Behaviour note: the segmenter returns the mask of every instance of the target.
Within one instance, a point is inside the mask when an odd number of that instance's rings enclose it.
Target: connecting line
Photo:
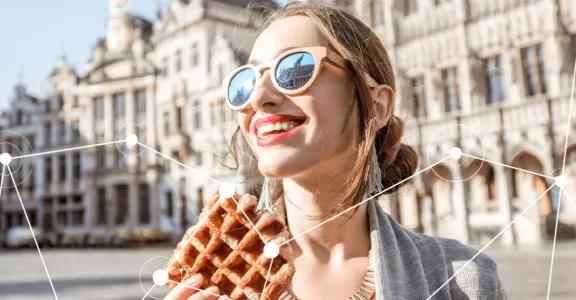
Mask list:
[[[576,60],[575,60],[572,83],[570,100],[569,104],[568,121],[566,127],[565,141],[563,157],[561,173],[561,177],[564,175],[568,145],[568,140],[571,129],[571,120],[573,103],[576,83]],[[562,193],[563,187],[561,187],[559,194],[559,199],[558,206],[556,212],[555,225],[553,242],[551,259],[547,292],[547,300],[551,299],[550,298],[551,285],[555,255],[557,239],[558,227],[559,221],[560,211],[562,200]]]
[[[71,151],[89,148],[114,144],[123,143],[126,141],[124,140],[118,140],[120,141],[106,142],[88,145],[69,148],[61,149],[50,151],[35,153],[24,155],[13,157],[13,159],[16,159],[25,158],[44,155]]]
[[[318,224],[317,224],[295,236],[280,244],[279,247],[284,245],[303,236],[308,233],[329,222],[335,219],[345,213],[361,205],[366,202],[379,196],[389,190],[418,175],[450,158],[450,156],[448,156],[427,167],[400,181],[395,184],[372,196],[358,203],[327,219]]]
[[[267,242],[264,238],[263,236],[259,231],[256,226],[248,216],[244,210],[243,210],[235,199],[234,197],[231,197],[234,202],[235,202],[237,207],[240,208],[241,211],[251,225],[254,229],[257,234],[258,234],[262,241],[266,243]]]
[[[0,179],[0,198],[2,194],[2,190],[4,179],[6,165],[3,165],[1,178]]]
[[[168,280],[171,282],[175,284],[182,284],[186,286],[188,288],[193,289],[200,292],[204,294],[208,294],[216,297],[220,297],[217,299],[234,300],[230,298],[225,296],[216,294],[202,289],[197,288],[193,286],[187,285],[186,284],[182,282],[178,282],[173,280]]]
[[[270,264],[267,274],[265,278],[265,281],[262,292],[260,299],[261,300],[263,299],[265,290],[267,285],[268,281],[271,271],[272,266],[273,264],[274,258],[272,258]]]
[[[181,162],[156,150],[146,145],[139,142],[137,144],[150,151],[169,160],[174,163],[175,163],[188,170],[193,170],[192,168]],[[204,174],[202,175],[207,178],[220,185],[222,183],[221,182]]]
[[[152,286],[145,294],[141,299],[142,300],[143,300],[149,296],[149,295],[156,286],[154,283]]]
[[[486,249],[497,239],[510,227],[520,218],[541,199],[555,184],[553,184],[543,192],[533,201],[509,223],[506,225],[483,247],[471,258],[463,265],[459,269],[455,271],[453,275],[447,279],[444,283],[433,292],[426,300],[429,300],[436,294],[456,276],[466,267],[478,256]]]
[[[47,276],[53,293],[56,300],[59,300],[47,268],[39,246],[33,229],[22,200],[17,186],[10,167],[9,165],[5,165],[8,169],[11,179],[14,185],[15,190],[20,203],[22,207],[23,212],[29,227],[31,231],[34,242],[37,249]]]
[[[530,171],[525,169],[519,168],[509,165],[498,162],[483,158],[468,154],[464,153],[461,155],[465,156],[484,161],[490,163],[510,168],[532,174],[538,176],[543,177],[554,180],[555,178],[556,177],[549,176],[542,174]]]

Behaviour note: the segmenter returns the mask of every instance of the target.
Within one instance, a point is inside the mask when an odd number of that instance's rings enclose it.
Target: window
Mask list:
[[[124,224],[128,219],[128,208],[129,192],[128,185],[124,184],[120,184],[115,186],[116,199],[116,213],[115,224]]]
[[[425,117],[427,114],[427,109],[425,99],[425,95],[424,76],[417,76],[419,77],[410,78],[410,94],[412,115],[414,118]]]
[[[81,153],[79,152],[75,152],[73,155],[73,163],[72,178],[75,180],[79,180],[81,176]]]
[[[403,3],[404,4],[403,11],[405,16],[407,16],[413,14],[417,12],[417,0],[404,0]]]
[[[442,69],[441,72],[442,82],[442,86],[444,102],[444,112],[450,112],[460,110],[459,88],[458,84],[457,67],[451,67],[453,68]]]
[[[146,90],[144,89],[138,89],[135,93],[136,104],[137,110],[137,114],[142,115],[140,116],[145,116],[146,112],[147,105],[146,100],[147,102],[146,95]]]
[[[175,109],[176,115],[176,127],[178,131],[181,131],[182,129],[182,125],[183,121],[182,116],[182,107],[178,106],[177,105]]]
[[[52,182],[52,158],[50,157],[46,157],[44,161],[44,175],[45,181],[48,185],[49,184]]]
[[[96,211],[97,215],[96,216],[96,221],[97,225],[102,225],[106,224],[106,191],[105,187],[99,187],[97,190],[97,196]]]
[[[182,52],[180,49],[175,52],[175,58],[174,62],[175,72],[180,72],[182,68]]]
[[[67,198],[64,196],[60,196],[59,198],[58,196],[57,207],[57,223],[60,225],[67,226],[68,224],[67,211]]]
[[[487,90],[486,93],[486,104],[490,105],[495,104],[502,102],[504,96],[504,92],[502,86],[502,78],[503,78],[501,66],[500,55],[485,59],[483,63]]]
[[[99,147],[95,147],[96,163],[96,168],[102,170],[106,168],[106,151],[105,147],[101,146],[97,146]]]
[[[163,123],[164,121],[163,130],[165,135],[168,135],[170,131],[170,114],[169,110],[165,110],[163,116]]]
[[[72,140],[75,141],[79,140],[80,138],[80,131],[79,126],[80,128],[79,120],[75,120],[71,122],[71,130]]]
[[[369,9],[371,26],[376,26],[383,25],[384,22],[383,17],[383,13],[382,0],[371,0],[369,3]]]
[[[151,219],[150,208],[150,190],[148,184],[144,183],[141,183],[139,189],[140,193],[139,202],[139,220],[140,224],[149,224]]]
[[[66,156],[67,155],[63,154],[58,157],[59,178],[61,182],[65,182],[66,180],[67,175],[66,168]]]
[[[114,111],[113,116],[114,114],[114,119],[124,118],[125,116],[125,106],[126,108],[125,99],[125,93],[121,92],[120,93],[116,93],[113,95]]]
[[[60,120],[58,123],[58,138],[61,143],[64,143],[66,140],[66,124],[64,120]]]
[[[546,93],[546,89],[544,73],[543,67],[542,48],[540,44],[535,46],[529,47],[521,49],[521,58],[523,74],[524,78],[525,94],[527,96],[531,96]]]
[[[104,99],[102,96],[98,96],[94,98],[94,110],[95,118],[98,122],[99,121],[104,119]]]
[[[79,226],[83,225],[84,221],[84,210],[82,202],[82,195],[76,195],[72,196],[72,206],[73,206],[70,212],[71,224],[71,225],[75,226]]]
[[[169,73],[169,61],[168,57],[164,57],[162,60],[162,70],[161,70],[163,78],[164,77],[168,77]]]
[[[72,106],[73,108],[77,108],[79,105],[80,99],[79,101],[79,97],[80,96],[76,95],[73,97]]]
[[[173,205],[172,192],[170,191],[166,191],[165,195],[166,207],[166,215],[171,218],[173,215]]]
[[[194,113],[193,119],[194,125],[194,129],[201,129],[202,125],[200,124],[202,123],[201,116],[201,106],[200,99],[199,101],[198,99],[194,101],[193,108],[193,115]]]
[[[15,125],[21,125],[23,121],[23,112],[21,110],[17,110],[15,114],[15,122],[14,120]]]
[[[57,101],[58,107],[58,111],[61,111],[63,109],[64,105],[64,97],[62,93],[61,93],[57,95]]]
[[[196,67],[197,66],[199,61],[198,42],[193,42],[190,48],[190,63],[192,67]]]
[[[444,3],[446,3],[452,0],[435,0],[434,2],[435,6],[438,6]]]
[[[45,145],[49,145],[52,141],[52,127],[51,123],[48,123],[44,124],[44,137]]]

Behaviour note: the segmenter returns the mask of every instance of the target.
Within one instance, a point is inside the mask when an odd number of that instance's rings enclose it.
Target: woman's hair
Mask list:
[[[380,84],[386,84],[395,90],[395,79],[392,66],[386,51],[381,41],[373,31],[361,21],[346,11],[336,8],[316,3],[291,2],[270,14],[263,23],[259,31],[260,33],[274,21],[291,16],[307,16],[313,21],[332,49],[347,60],[355,85],[355,94],[352,105],[356,105],[358,117],[358,131],[359,143],[356,161],[339,199],[332,213],[341,211],[361,201],[368,188],[372,145],[375,143],[378,160],[381,171],[382,185],[386,189],[396,184],[393,188],[388,189],[385,193],[395,192],[401,184],[397,184],[414,173],[418,163],[417,153],[409,146],[400,142],[405,128],[402,120],[392,114],[391,118],[386,126],[380,129],[376,128],[375,110],[369,89],[362,74],[364,70],[368,73]],[[239,150],[239,136],[247,146],[238,126],[232,137],[230,148],[231,154],[236,162],[236,168],[241,167],[238,158]],[[271,179],[271,199],[276,199],[282,191],[280,179]],[[253,163],[245,169],[247,177],[262,176]],[[242,147],[249,156],[250,162],[257,162],[256,157],[249,147]]]

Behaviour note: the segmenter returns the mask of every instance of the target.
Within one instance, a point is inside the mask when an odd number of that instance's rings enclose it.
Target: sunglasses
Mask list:
[[[264,70],[270,69],[271,78],[273,84],[277,90],[287,95],[295,95],[305,92],[314,82],[320,73],[325,62],[347,71],[346,59],[326,47],[320,46],[314,47],[303,47],[290,49],[281,53],[273,60],[256,65],[250,64],[243,65],[232,72],[223,80],[223,86],[226,91],[226,99],[229,106],[234,110],[240,110],[246,108],[249,104],[257,82],[261,79],[261,75]],[[374,87],[379,84],[365,71],[363,72],[369,87]]]

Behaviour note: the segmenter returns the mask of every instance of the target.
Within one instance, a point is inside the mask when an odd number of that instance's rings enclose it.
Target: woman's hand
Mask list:
[[[200,291],[199,288],[203,284],[204,280],[203,276],[201,274],[197,274],[186,280],[180,283],[173,289],[170,292],[163,300],[209,300],[224,299],[228,299],[227,297],[223,297],[219,298],[219,290],[216,286],[212,286],[204,290],[204,292]]]

